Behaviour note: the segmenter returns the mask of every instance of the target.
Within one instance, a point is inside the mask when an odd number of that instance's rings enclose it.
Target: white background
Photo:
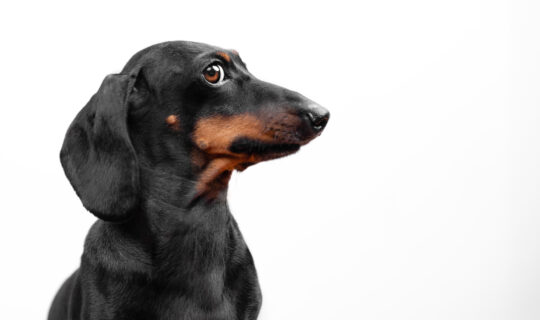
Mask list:
[[[0,226],[0,319],[45,319],[50,302],[63,280],[78,266],[84,237],[95,217],[85,211],[61,170],[58,154],[68,124],[96,90],[106,74],[118,72],[133,53],[149,45],[166,40],[193,40],[238,50],[255,76],[300,92],[328,108],[333,115],[324,134],[294,156],[258,165],[234,176],[230,190],[230,205],[256,260],[264,296],[262,319],[540,319],[540,10],[539,1],[412,1],[307,2],[269,1],[265,3],[225,1],[156,2],[78,2],[24,1],[0,4],[1,57],[0,62],[1,219]]]

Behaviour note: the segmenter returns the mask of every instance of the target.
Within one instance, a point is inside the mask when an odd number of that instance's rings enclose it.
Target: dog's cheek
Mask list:
[[[222,155],[233,155],[229,149],[233,141],[238,137],[248,137],[256,140],[267,141],[271,141],[272,137],[264,133],[264,123],[258,118],[251,115],[242,114],[233,116],[215,116],[199,120],[195,126],[193,137],[196,144],[201,150],[209,154]]]

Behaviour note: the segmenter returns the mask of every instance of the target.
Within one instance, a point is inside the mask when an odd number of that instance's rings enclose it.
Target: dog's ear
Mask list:
[[[136,90],[134,86],[138,76],[120,75],[107,75],[98,91],[78,114],[67,131],[60,155],[62,165],[66,175],[85,208],[102,220],[119,222],[127,220],[137,208],[139,200],[139,169],[138,160],[129,135],[127,122],[128,116],[128,98],[131,92]]]

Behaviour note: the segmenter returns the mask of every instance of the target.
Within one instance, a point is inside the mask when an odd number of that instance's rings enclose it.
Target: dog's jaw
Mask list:
[[[277,151],[269,153],[259,154],[246,154],[245,156],[237,157],[224,156],[215,158],[208,161],[202,169],[196,184],[196,197],[200,197],[203,196],[209,199],[212,199],[218,196],[220,192],[224,191],[228,187],[228,183],[234,170],[241,171],[259,162],[283,157],[291,154],[297,151],[300,146],[298,144],[293,150],[281,151]]]
[[[292,154],[298,151],[301,145],[306,144],[310,139],[301,139],[295,129],[300,123],[298,118],[286,113],[271,117],[263,115],[244,114],[232,116],[216,116],[199,120],[192,135],[196,148],[193,152],[194,163],[200,170],[199,176],[196,187],[196,197],[214,198],[227,188],[230,177],[234,170],[243,171],[248,167],[257,163],[282,157]]]

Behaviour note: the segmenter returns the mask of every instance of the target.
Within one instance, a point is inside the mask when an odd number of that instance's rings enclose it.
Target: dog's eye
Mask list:
[[[224,81],[223,80],[225,75],[223,69],[221,65],[217,63],[213,63],[204,69],[203,74],[205,80],[211,84],[219,84]]]

